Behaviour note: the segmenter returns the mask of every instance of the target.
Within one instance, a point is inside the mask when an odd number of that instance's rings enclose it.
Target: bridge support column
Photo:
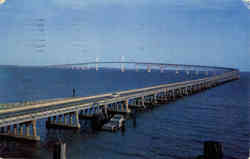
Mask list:
[[[177,95],[178,95],[176,91],[177,90],[173,90],[173,92],[172,93],[174,94],[172,94],[173,100],[175,100]]]
[[[19,135],[22,136],[24,135],[23,130],[24,126],[25,125],[21,124],[19,126]]]
[[[25,134],[26,136],[30,136],[30,123],[26,123],[25,126],[26,129]]]
[[[96,71],[100,70],[99,69],[98,66],[99,58],[96,58]]]
[[[122,64],[121,65],[121,72],[125,72],[125,67],[124,63]]]
[[[156,92],[153,96],[153,104],[157,104],[158,103],[157,100],[157,94]]]
[[[128,99],[126,100],[125,101],[125,105],[126,111],[127,113],[131,113],[131,110],[129,108],[129,103]]]
[[[143,95],[141,98],[141,106],[144,107],[145,107],[145,100]]]
[[[76,127],[79,128],[80,128],[79,116],[79,112],[77,110],[75,113],[75,118],[76,122],[75,120],[76,124]]]
[[[147,66],[147,72],[151,72],[151,65],[149,63]]]
[[[122,112],[124,112],[125,108],[125,106],[124,102],[122,102],[119,104],[121,109],[119,110]]]
[[[79,116],[79,112],[77,110],[76,112],[66,113],[68,114],[59,115],[58,120],[57,122],[56,120],[56,116],[54,116],[52,122],[50,120],[52,119],[48,118],[48,121],[46,123],[46,127],[49,128],[54,128],[71,129],[76,129],[80,128]],[[73,122],[73,117],[75,114],[75,125]],[[67,120],[67,116],[69,115],[69,120]]]
[[[107,116],[108,112],[108,104],[105,104],[104,107],[104,112]]]
[[[33,120],[32,123],[32,127],[33,131],[32,129],[33,133],[33,137],[34,135],[36,138],[37,134],[36,124],[36,120]]]
[[[7,126],[7,133],[10,134],[11,132],[10,128],[11,130],[11,126],[9,126],[11,125]]]
[[[69,121],[69,125],[73,126],[73,115],[74,114],[70,113]]]
[[[17,135],[17,125],[15,124],[14,123],[13,128],[14,135]]]
[[[164,71],[164,66],[162,65],[160,65],[160,72],[163,73]]]
[[[136,66],[136,72],[139,72],[138,64],[136,64],[135,68]]]
[[[10,129],[11,127],[12,126],[7,126],[7,132],[1,132],[0,135],[1,136],[9,138],[13,138],[22,140],[35,141],[39,141],[40,139],[40,137],[36,135],[36,131],[33,130],[34,133],[35,131],[35,134],[34,135],[30,135],[30,126],[31,122],[28,122],[24,123],[20,123],[19,126],[16,124],[13,125],[13,131],[12,133]],[[24,126],[25,124],[25,135],[23,132]]]

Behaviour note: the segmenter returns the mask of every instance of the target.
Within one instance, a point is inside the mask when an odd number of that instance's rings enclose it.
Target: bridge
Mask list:
[[[59,65],[41,66],[42,67],[53,68],[90,69],[92,66],[97,72],[99,69],[99,65],[106,64],[119,64],[121,67],[121,72],[125,72],[125,65],[130,64],[134,65],[136,71],[139,71],[139,67],[146,67],[147,72],[151,72],[151,68],[158,69],[160,73],[164,73],[165,69],[175,70],[177,75],[180,71],[184,71],[188,74],[195,72],[196,76],[199,72],[207,74],[204,78],[160,85],[137,89],[127,90],[116,92],[117,95],[110,93],[86,97],[74,97],[59,99],[55,99],[40,101],[33,101],[22,103],[2,104],[0,107],[0,136],[11,137],[17,139],[39,141],[40,139],[37,132],[37,122],[42,119],[46,119],[46,127],[51,128],[55,128],[80,129],[81,127],[79,120],[83,119],[90,118],[97,114],[102,114],[107,115],[111,112],[116,113],[131,113],[131,109],[143,109],[147,107],[170,102],[184,96],[189,96],[193,94],[216,86],[228,82],[238,79],[240,78],[238,69],[219,67],[200,66],[190,65],[171,64],[159,63],[131,62],[102,62],[94,61],[96,62],[91,62],[75,64]],[[210,77],[208,76],[209,72],[212,72]]]

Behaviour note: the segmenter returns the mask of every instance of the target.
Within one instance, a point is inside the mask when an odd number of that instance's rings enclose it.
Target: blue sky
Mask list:
[[[249,38],[249,33],[250,23],[249,18],[250,10],[247,9],[240,0],[156,0],[73,0],[37,0],[33,1],[27,0],[7,0],[4,4],[0,5],[0,64],[36,65],[55,64],[75,63],[93,60],[98,56],[100,60],[115,59],[120,59],[121,55],[127,59],[137,61],[150,61],[172,63],[192,64],[218,66],[235,67],[245,71],[250,71]]]

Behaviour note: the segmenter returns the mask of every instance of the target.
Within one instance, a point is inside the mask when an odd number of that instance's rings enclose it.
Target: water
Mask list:
[[[149,159],[153,158],[160,159],[188,159],[202,154],[203,150],[203,142],[207,140],[214,140],[223,142],[225,158],[230,159],[242,159],[247,158],[248,154],[249,127],[248,120],[249,113],[248,108],[248,87],[250,73],[242,72],[240,80],[228,83],[188,97],[183,98],[169,104],[157,107],[152,110],[137,114],[136,124],[130,119],[127,123],[125,132],[110,133],[108,132],[92,132],[88,124],[85,127],[85,122],[81,121],[82,127],[80,131],[62,130],[51,130],[49,131],[45,129],[45,120],[41,120],[38,124],[39,130],[38,134],[42,137],[42,142],[34,145],[12,141],[0,140],[0,144],[8,143],[8,148],[5,152],[14,152],[18,156],[24,156],[28,158],[35,158],[48,159],[52,158],[51,151],[50,142],[57,139],[61,139],[67,143],[67,157],[70,159],[78,159],[82,158],[95,159],[115,159],[119,158],[124,159],[132,158],[139,159]],[[52,98],[68,97],[72,95],[72,88],[76,88],[77,96],[86,96],[130,89],[139,88],[161,84],[204,77],[204,75],[194,76],[196,75],[188,76],[183,72],[176,76],[174,71],[162,73],[158,70],[154,70],[150,73],[142,70],[136,73],[134,70],[127,71],[123,73],[117,70],[111,69],[107,69],[97,72],[94,70],[85,71],[65,69],[26,68],[6,67],[0,68],[0,99],[1,103],[15,102],[30,100],[38,100]]]

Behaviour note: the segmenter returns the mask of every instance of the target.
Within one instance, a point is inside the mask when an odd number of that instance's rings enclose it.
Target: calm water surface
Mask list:
[[[137,114],[136,123],[130,120],[127,123],[125,132],[110,133],[108,132],[92,132],[87,121],[81,121],[82,127],[80,131],[62,130],[45,130],[45,120],[38,121],[39,133],[42,139],[40,144],[34,145],[10,141],[0,140],[0,144],[7,144],[8,148],[4,151],[29,158],[36,158],[47,159],[52,158],[51,151],[50,142],[59,139],[67,142],[67,157],[70,159],[80,159],[84,158],[93,159],[115,159],[119,158],[124,159],[162,159],[187,159],[202,154],[203,148],[203,141],[210,140],[216,140],[222,142],[224,146],[225,159],[242,159],[247,158],[248,154],[249,125],[248,122],[249,111],[248,106],[248,87],[250,73],[241,73],[241,79],[236,81],[225,84],[191,96],[183,98],[169,104],[156,107],[152,110]],[[122,73],[117,70],[112,70],[108,69],[97,72],[93,70],[86,71],[62,69],[22,68],[4,67],[0,69],[0,99],[1,103],[15,102],[30,100],[38,100],[50,98],[70,97],[72,93],[72,88],[76,88],[78,96],[86,96],[116,91],[131,89],[184,80],[195,79],[204,75],[194,76],[196,75],[188,76],[183,72],[177,76],[172,71],[161,73],[156,69],[149,73],[142,70],[137,73],[132,70]]]

